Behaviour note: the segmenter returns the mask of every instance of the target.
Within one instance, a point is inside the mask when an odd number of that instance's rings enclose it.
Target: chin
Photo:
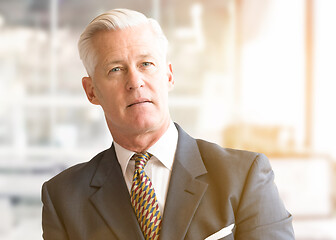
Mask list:
[[[140,132],[149,132],[158,130],[163,127],[164,127],[163,121],[161,121],[153,119],[141,119],[141,120],[136,122],[134,125]]]
[[[149,129],[154,129],[156,128],[158,124],[154,121],[139,121],[141,122],[137,122],[134,126],[137,126],[137,129],[141,130],[139,129],[147,130],[145,129],[151,130]]]

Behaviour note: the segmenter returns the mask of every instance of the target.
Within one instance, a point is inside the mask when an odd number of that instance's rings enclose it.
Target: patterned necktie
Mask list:
[[[131,160],[135,160],[135,168],[132,185],[131,192],[131,200],[134,210],[143,233],[146,240],[157,240],[159,237],[161,221],[161,214],[159,210],[157,199],[151,182],[149,177],[145,174],[144,168],[147,162],[152,155],[146,152],[144,153],[134,154]]]

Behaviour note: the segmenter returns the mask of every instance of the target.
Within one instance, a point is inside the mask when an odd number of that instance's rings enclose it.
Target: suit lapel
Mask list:
[[[200,155],[196,141],[187,134],[176,124],[179,134],[178,142],[168,193],[162,223],[162,227],[160,236],[160,240],[179,239],[184,239],[192,219],[207,188],[207,184],[198,180],[197,177],[206,174],[207,172]]]
[[[91,182],[91,186],[97,188],[97,191],[91,196],[90,200],[107,224],[119,239],[144,239],[141,230],[139,226],[130,201],[130,196],[126,186],[119,163],[116,157],[114,148],[113,146],[106,151],[97,168],[97,170]]]

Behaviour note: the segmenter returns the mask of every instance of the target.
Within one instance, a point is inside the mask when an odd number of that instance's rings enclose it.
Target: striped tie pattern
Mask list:
[[[161,221],[161,214],[159,210],[157,199],[150,178],[146,174],[144,170],[145,165],[152,155],[146,152],[144,153],[134,154],[131,160],[135,160],[135,168],[132,185],[131,192],[131,201],[140,226],[146,240],[157,240],[159,237]]]

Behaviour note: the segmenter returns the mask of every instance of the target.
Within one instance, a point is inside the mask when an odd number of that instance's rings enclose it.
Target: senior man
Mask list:
[[[166,60],[168,42],[158,23],[138,12],[125,9],[114,9],[99,16],[90,23],[82,34],[78,43],[80,56],[89,75],[81,80],[88,99],[91,103],[102,107],[113,140],[112,147],[100,153],[89,161],[69,168],[45,183],[42,188],[43,212],[42,216],[43,236],[45,240],[113,240],[156,239],[167,240],[192,239],[288,240],[294,239],[291,216],[286,210],[280,198],[274,182],[274,175],[268,160],[263,154],[222,148],[212,143],[192,138],[178,125],[172,122],[168,107],[168,92],[173,89],[174,81],[171,63]]]

